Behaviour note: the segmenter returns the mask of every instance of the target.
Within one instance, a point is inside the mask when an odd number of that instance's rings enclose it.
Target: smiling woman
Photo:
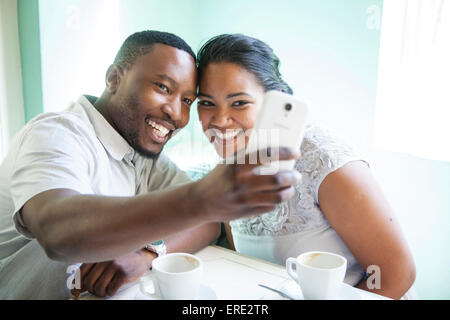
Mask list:
[[[231,247],[240,253],[284,265],[287,259],[309,251],[322,251],[336,253],[346,257],[348,264],[345,274],[345,282],[353,286],[393,298],[414,298],[414,290],[409,291],[415,279],[415,266],[409,248],[395,219],[394,214],[373,177],[367,161],[351,146],[334,133],[320,127],[311,125],[306,130],[300,150],[301,158],[295,162],[295,169],[304,178],[295,188],[296,195],[290,200],[261,215],[233,220],[226,224],[226,235]],[[256,115],[260,110],[265,91],[274,90],[293,92],[282,79],[278,67],[279,61],[272,49],[261,40],[241,34],[223,34],[207,41],[198,52],[199,78],[199,93],[198,114],[205,133],[212,141],[218,154],[226,159],[247,147],[248,139],[237,139],[255,126]],[[382,270],[382,284],[374,289],[364,277],[373,264]],[[211,139],[207,132],[217,131],[215,139]]]
[[[255,75],[236,64],[227,62],[218,64],[220,63],[215,62],[210,64],[204,69],[200,65],[199,72],[199,76],[201,80],[200,85],[201,90],[198,95],[198,102],[199,118],[203,129],[219,155],[224,158],[243,148],[248,143],[249,135],[246,135],[246,131],[252,128],[252,125],[257,116],[264,92]],[[229,82],[234,87],[226,87],[222,85]],[[217,77],[217,81],[211,81],[212,76]]]

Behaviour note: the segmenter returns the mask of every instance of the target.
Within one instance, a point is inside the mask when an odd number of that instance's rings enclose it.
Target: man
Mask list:
[[[65,111],[39,115],[27,124],[14,139],[10,149],[0,168],[0,299],[69,298],[67,266],[72,263],[83,262],[81,269],[81,291],[87,290],[100,296],[113,295],[123,284],[136,280],[147,272],[156,254],[147,248],[149,243],[163,238],[168,251],[194,252],[215,240],[219,232],[219,221],[227,221],[272,210],[279,202],[292,197],[294,184],[298,183],[299,177],[292,171],[270,176],[257,176],[251,172],[256,165],[219,165],[201,181],[193,182],[161,153],[163,146],[176,130],[184,127],[188,123],[190,106],[196,98],[196,73],[195,56],[190,47],[180,38],[172,34],[154,31],[144,31],[130,36],[124,43],[106,75],[106,87],[100,98],[82,96]],[[280,148],[280,160],[295,159],[299,155]]]

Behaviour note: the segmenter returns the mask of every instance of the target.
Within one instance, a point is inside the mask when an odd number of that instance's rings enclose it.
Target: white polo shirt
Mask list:
[[[59,188],[71,189],[83,194],[93,194],[109,196],[132,196],[189,182],[190,178],[173,164],[162,152],[157,160],[147,159],[137,154],[121,135],[117,133],[114,129],[94,107],[86,96],[81,96],[78,101],[73,103],[63,112],[41,114],[29,122],[14,138],[8,153],[0,166],[0,299],[54,299],[69,298],[69,292],[66,282],[70,274],[66,273],[68,264],[50,260],[37,242],[23,226],[19,213],[24,204],[32,197],[44,191]]]

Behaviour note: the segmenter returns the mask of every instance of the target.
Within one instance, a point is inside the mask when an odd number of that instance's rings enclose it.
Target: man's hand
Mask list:
[[[254,173],[253,169],[265,163],[260,159],[257,159],[257,163],[253,164],[248,163],[252,156],[247,155],[244,160],[239,162],[245,164],[221,164],[196,184],[195,195],[201,201],[196,204],[201,211],[207,213],[209,217],[212,221],[228,221],[247,216],[255,215],[270,211],[275,209],[278,203],[286,201],[296,194],[294,186],[301,182],[301,176],[296,170],[278,172],[272,175],[259,175]],[[276,149],[269,149],[272,154],[278,153],[279,157],[275,160],[295,160],[299,158],[299,153],[289,148],[280,147]]]
[[[144,249],[142,249],[135,252],[111,261],[95,263],[85,263],[80,267],[81,275],[81,289],[72,289],[71,291],[73,298],[77,299],[82,292],[87,291],[94,295],[102,297],[107,296],[113,296],[118,290],[123,285],[137,280],[148,272],[151,266],[151,262],[157,255]]]

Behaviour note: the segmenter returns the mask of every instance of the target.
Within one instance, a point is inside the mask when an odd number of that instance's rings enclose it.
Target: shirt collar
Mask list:
[[[126,155],[128,160],[130,160],[134,157],[135,151],[128,143],[109,123],[93,105],[87,98],[91,96],[82,95],[78,100],[78,102],[86,112],[93,127],[97,137],[109,154],[115,159],[121,161]]]

